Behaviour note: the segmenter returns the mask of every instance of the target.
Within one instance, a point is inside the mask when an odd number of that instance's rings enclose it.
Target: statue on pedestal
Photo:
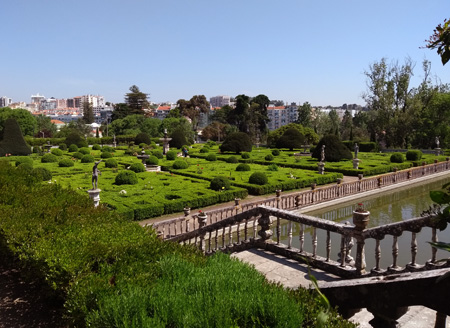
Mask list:
[[[322,145],[321,154],[321,162],[324,162],[325,160],[325,145]]]
[[[357,143],[355,143],[354,149],[355,159],[359,157],[357,156],[359,151],[359,147]]]
[[[93,167],[92,178],[92,182],[93,190],[98,188],[98,174],[100,173],[101,176],[101,172],[98,168],[98,164],[103,160],[101,160],[97,162],[96,161]]]

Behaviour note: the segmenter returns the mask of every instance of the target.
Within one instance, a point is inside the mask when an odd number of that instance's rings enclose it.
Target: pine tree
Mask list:
[[[26,144],[19,126],[17,122],[14,118],[9,118],[4,122],[3,139],[0,143],[0,158],[7,154],[16,155],[22,156],[31,154],[31,148]]]

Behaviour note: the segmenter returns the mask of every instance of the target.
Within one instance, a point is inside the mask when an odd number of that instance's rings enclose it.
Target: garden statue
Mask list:
[[[358,156],[359,147],[357,143],[355,143],[354,150],[355,156],[354,154],[355,158],[358,158],[357,154]]]
[[[325,145],[322,145],[321,154],[321,162],[324,162],[325,158]]]
[[[437,148],[439,148],[440,144],[439,137],[438,135],[435,139],[436,147]]]
[[[93,189],[97,189],[98,187],[98,176],[99,172],[101,175],[101,171],[98,170],[98,164],[103,160],[101,160],[97,162],[96,161],[93,167],[92,178],[92,183]]]

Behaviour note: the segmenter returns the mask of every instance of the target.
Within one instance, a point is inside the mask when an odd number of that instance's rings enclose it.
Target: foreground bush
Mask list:
[[[33,165],[33,159],[31,157],[23,156],[17,156],[15,159],[15,166],[19,166],[21,164],[26,163],[32,165]]]
[[[404,161],[403,154],[401,153],[393,153],[390,157],[390,162],[393,163],[403,163]]]
[[[188,165],[186,161],[179,159],[174,162],[172,167],[174,168],[172,169],[184,169],[188,168]]]
[[[70,160],[72,159],[65,158],[63,159],[61,159],[58,164],[60,168],[61,167],[73,167],[74,165],[74,161]]]
[[[136,173],[132,171],[122,171],[116,176],[115,180],[115,184],[120,185],[127,185],[125,184],[133,185],[138,183],[138,179]]]
[[[57,148],[52,148],[51,151],[51,153],[55,155],[56,156],[61,156],[63,155],[63,151],[61,149]]]
[[[116,159],[112,158],[110,158],[105,161],[105,167],[110,168],[116,168],[118,167],[118,163]]]
[[[224,141],[220,147],[221,152],[234,152],[238,154],[245,151],[246,152],[251,152],[252,150],[252,145],[250,137],[246,133],[240,132],[236,132],[234,133],[230,133]]]
[[[244,163],[239,164],[236,168],[236,171],[250,171],[251,169],[249,165]]]
[[[216,155],[212,153],[210,154],[208,154],[206,158],[207,161],[216,161],[217,159]]]
[[[157,165],[159,164],[159,160],[156,156],[150,155],[148,159],[146,159],[146,164],[149,165]]]
[[[264,185],[268,183],[268,179],[266,175],[262,172],[254,172],[249,178],[249,183],[254,184],[260,185]]]
[[[58,157],[51,153],[46,153],[48,154],[44,154],[41,158],[41,162],[44,163],[58,162]]]
[[[72,152],[78,152],[78,148],[79,149],[77,145],[76,144],[72,144],[69,146],[69,150],[67,151]]]
[[[47,181],[52,179],[52,175],[51,171],[46,168],[42,167],[36,167],[38,168],[34,168],[32,172],[31,171],[32,176],[36,177],[38,181]]]
[[[87,155],[83,155],[81,159],[81,163],[93,163],[95,160],[93,156],[89,154],[85,154]]]
[[[131,165],[129,169],[134,172],[137,173],[145,172],[146,168],[145,168],[144,164],[140,163],[135,163],[131,164]]]
[[[213,179],[210,184],[210,188],[215,191],[226,190],[230,189],[231,186],[230,181],[227,177],[226,177],[221,176],[213,178]]]
[[[166,159],[169,160],[175,160],[177,157],[177,151],[173,150],[171,150],[167,152],[166,155]]]
[[[406,153],[406,159],[409,161],[417,161],[421,159],[423,154],[422,153],[420,150],[408,150]]]

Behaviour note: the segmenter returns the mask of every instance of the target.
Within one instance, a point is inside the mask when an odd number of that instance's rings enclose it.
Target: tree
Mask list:
[[[161,136],[166,128],[168,135],[171,135],[175,130],[182,131],[188,141],[189,144],[192,144],[194,142],[195,132],[193,131],[191,123],[185,118],[165,118],[161,123],[160,128],[159,126]]]
[[[154,137],[158,137],[162,136],[160,129],[162,122],[160,119],[154,118],[145,118],[145,120],[140,124],[140,128],[141,132],[146,132],[149,136]]]
[[[339,136],[339,130],[340,120],[336,110],[334,109],[332,109],[328,114],[330,120],[330,125],[328,133],[330,134],[334,134]]]
[[[4,125],[3,138],[0,142],[0,158],[8,154],[23,156],[31,154],[31,149],[26,143],[24,139],[18,123],[15,118],[9,118],[5,120]]]
[[[298,118],[296,123],[298,123],[305,127],[311,127],[311,118],[312,110],[311,106],[309,102],[304,102],[303,105],[298,107]]]
[[[445,19],[443,25],[439,24],[434,30],[432,34],[427,42],[426,47],[430,49],[437,49],[437,53],[441,58],[442,64],[445,65],[450,59],[450,20]]]
[[[42,114],[40,115],[35,116],[37,124],[36,127],[36,131],[37,131],[34,136],[39,138],[40,137],[44,136],[50,138],[57,133],[57,129],[55,124],[51,122],[51,118]]]
[[[62,127],[59,132],[56,133],[55,137],[61,138],[65,138],[66,137],[70,134],[74,132],[81,136],[87,136],[91,135],[91,128],[88,124],[87,126],[82,119],[78,119],[77,121],[72,121],[68,124]],[[69,146],[69,144],[66,145]]]
[[[276,145],[278,141],[288,129],[294,128],[298,130],[300,134],[304,135],[304,141],[309,144],[311,143],[316,144],[319,140],[319,138],[317,134],[312,129],[307,127],[303,127],[302,125],[295,123],[290,123],[275,130],[270,132],[268,138],[267,142],[270,148],[271,147],[276,147]]]
[[[94,117],[93,106],[91,102],[87,101],[86,101],[82,103],[83,113],[83,120],[85,124],[90,124],[94,122]]]
[[[230,126],[217,121],[214,121],[203,129],[202,132],[202,138],[205,140],[209,140],[220,141],[225,139],[227,135],[227,128]]]
[[[341,142],[338,136],[331,134],[323,137],[319,142],[310,157],[320,160],[321,156],[322,146],[325,145],[325,160],[332,162],[337,162],[344,159],[352,159],[352,154],[350,150]]]
[[[199,123],[199,119],[201,114],[208,114],[210,107],[209,103],[204,95],[195,95],[188,101],[180,98],[177,102],[177,107],[179,110],[181,115],[185,116],[191,119],[194,129],[197,129]]]
[[[352,140],[353,136],[353,122],[352,124],[353,119],[351,115],[349,110],[346,109],[342,120],[340,124],[340,135],[343,140]]]
[[[114,120],[109,126],[109,130],[111,134],[120,135],[134,135],[138,134],[141,130],[141,126],[146,119],[143,115],[134,114],[132,115],[128,115],[121,119]],[[147,131],[142,131],[143,132]]]
[[[130,114],[144,114],[144,109],[148,109],[150,105],[148,101],[148,94],[141,92],[140,90],[136,85],[132,85],[129,90],[131,91],[125,95],[125,102],[128,106],[130,109]]]
[[[9,118],[14,118],[17,122],[23,135],[33,136],[36,130],[37,122],[35,117],[28,111],[24,109],[12,109],[8,107],[0,108],[0,133],[4,128],[4,122]]]
[[[300,133],[298,129],[292,127],[292,128],[287,129],[284,133],[278,140],[276,144],[277,148],[287,148],[292,151],[295,148],[301,148],[302,145],[304,140],[304,134]]]
[[[189,145],[192,143],[188,139],[186,135],[186,131],[181,126],[177,128],[170,134],[171,139],[169,142],[170,147],[175,148],[180,148],[184,146],[185,145]]]
[[[247,152],[251,152],[252,150],[252,144],[250,138],[246,133],[242,132],[237,132],[235,133],[231,133],[224,141],[220,147],[221,152],[234,152],[238,154],[244,151]]]
[[[122,119],[129,115],[132,115],[132,111],[129,106],[125,103],[119,103],[114,105],[114,109],[112,113],[111,120],[112,121],[119,120],[117,119]]]

